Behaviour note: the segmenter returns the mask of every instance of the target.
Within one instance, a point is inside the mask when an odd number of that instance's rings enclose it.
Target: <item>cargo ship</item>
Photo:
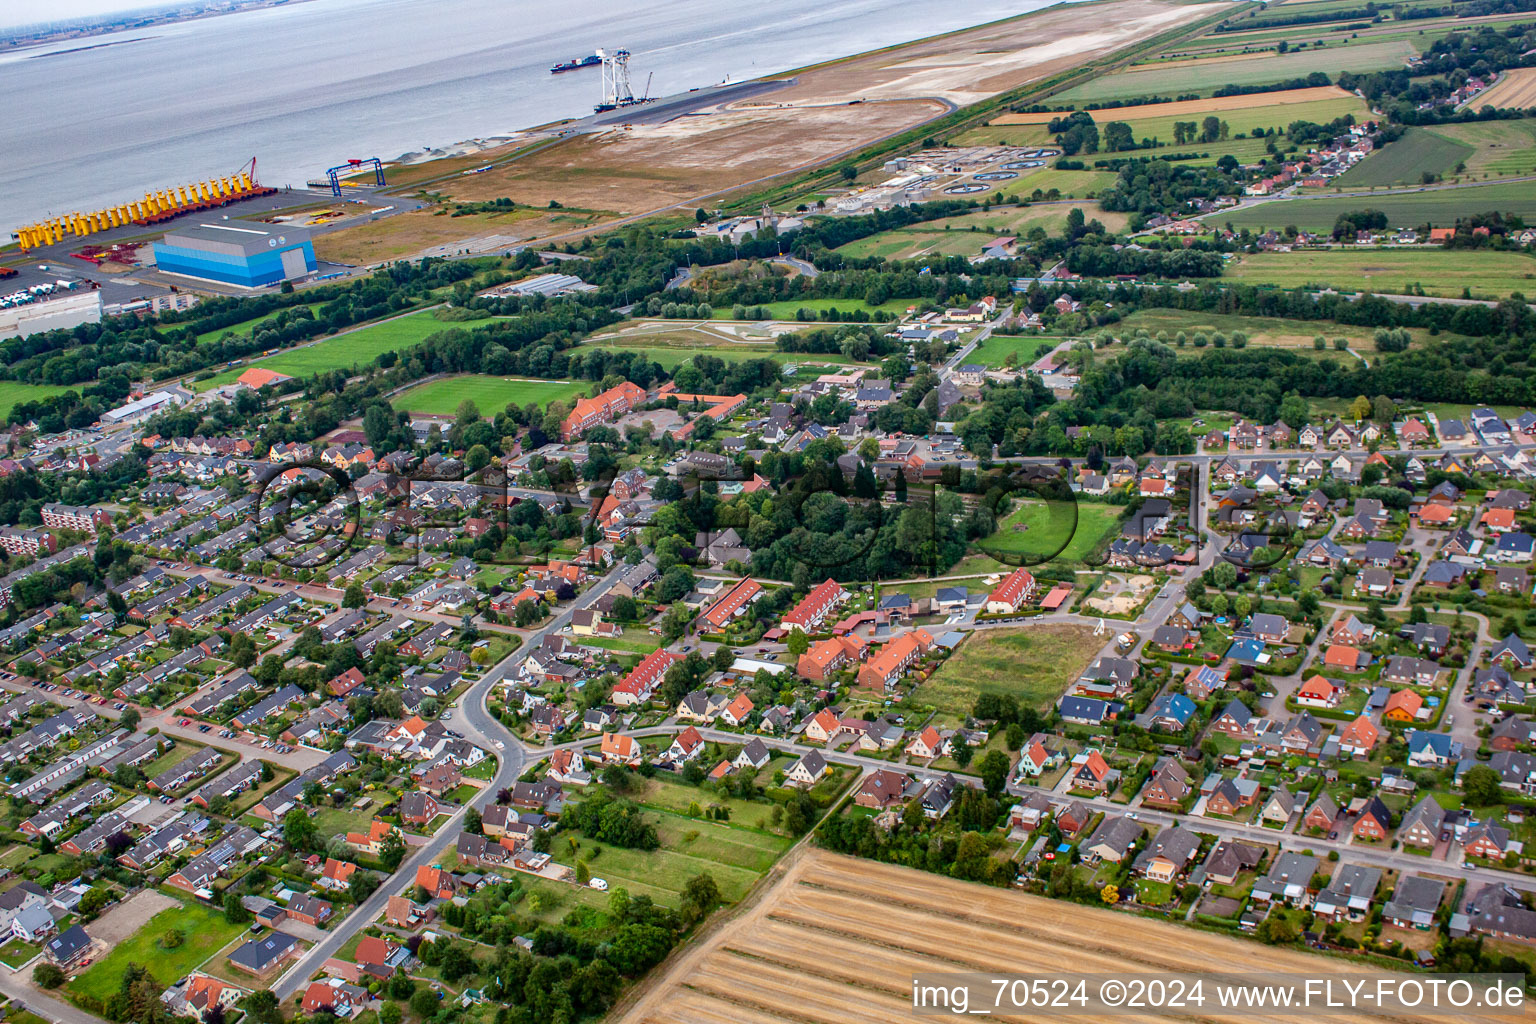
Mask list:
[[[551,74],[556,74],[601,64],[601,57],[596,54],[588,56],[554,64],[550,69]]]

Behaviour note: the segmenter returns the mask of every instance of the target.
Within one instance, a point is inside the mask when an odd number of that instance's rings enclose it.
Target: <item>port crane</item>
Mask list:
[[[375,186],[384,186],[386,182],[382,164],[378,156],[365,159],[349,158],[345,164],[330,168],[325,172],[333,195],[338,198],[343,197],[340,173],[346,171],[349,175],[370,168],[375,172]]]
[[[645,93],[639,97],[634,96],[629,76],[630,53],[627,49],[609,50],[601,49],[596,52],[602,62],[602,101],[593,108],[599,113],[650,102],[649,91],[652,73],[648,75]]]

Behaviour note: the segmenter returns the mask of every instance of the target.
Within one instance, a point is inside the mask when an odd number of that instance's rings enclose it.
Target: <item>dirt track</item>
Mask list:
[[[945,879],[935,875],[807,849],[785,865],[783,877],[736,917],[681,954],[616,1020],[630,1024],[874,1024],[916,1018],[910,1007],[912,977],[921,972],[1006,971],[1016,973],[1065,971],[1129,976],[1171,972],[1354,974],[1365,970],[1343,961],[1208,933],[1121,913]],[[1115,1020],[1190,1019],[1251,1023],[1302,1018],[1204,1013],[1197,1016],[1157,1017],[1116,1016]],[[1361,1015],[1311,1015],[1307,1021],[1343,1024]],[[1460,1020],[1511,1020],[1467,1014]],[[1435,1018],[1378,1017],[1382,1020],[1431,1020]],[[1011,1016],[986,1019],[1041,1019]]]

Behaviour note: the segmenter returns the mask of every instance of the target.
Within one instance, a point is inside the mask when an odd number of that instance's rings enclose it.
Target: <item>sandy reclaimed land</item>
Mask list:
[[[1214,12],[1210,5],[1166,3],[1161,0],[1109,0],[1103,3],[1070,5],[826,65],[801,73],[795,86],[748,102],[827,102],[860,98],[869,100],[937,96],[963,106],[1056,73],[1103,54],[1144,41],[1184,23],[1198,20]]]
[[[1335,86],[1325,86],[1144,105],[1102,107],[1091,111],[1095,120],[1101,122],[1114,119],[1133,120],[1154,117],[1174,117],[1256,107],[1279,106],[1331,99],[1352,98],[1354,94]],[[1063,116],[1059,114],[1008,114],[995,119],[989,124],[1000,125],[1048,123],[1051,118]]]
[[[677,954],[610,1019],[629,1024],[879,1024],[912,1019],[911,988],[915,973],[1006,972],[1013,974],[1063,972],[1126,976],[1166,973],[1294,973],[1315,976],[1367,973],[1365,968],[1346,961],[1200,931],[1119,912],[956,881],[928,873],[803,848],[780,866],[781,876],[735,916]],[[1204,1020],[1251,1024],[1304,1019],[1248,1011],[1238,1014],[1214,1013],[1208,1001],[1202,1013],[1157,1017],[1118,1014],[1110,1020]],[[1363,1016],[1313,1013],[1303,1018],[1321,1024],[1347,1024]],[[1048,1020],[1041,1015],[997,1017],[972,1012],[973,1019]],[[1392,1015],[1369,1019],[1433,1021],[1437,1018]],[[1511,1020],[1465,1013],[1459,1020]]]
[[[1495,85],[1473,100],[1471,106],[1479,109],[1486,105],[1504,108],[1521,108],[1536,107],[1536,68],[1522,68],[1504,71]]]

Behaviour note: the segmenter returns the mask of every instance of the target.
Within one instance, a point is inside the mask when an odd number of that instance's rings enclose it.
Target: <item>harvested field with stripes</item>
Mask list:
[[[1167,973],[1359,973],[1365,968],[1343,961],[1204,932],[1113,911],[1040,898],[806,848],[779,866],[781,877],[736,915],[675,957],[612,1018],[632,1024],[878,1024],[914,1018],[910,1002],[914,974],[935,972],[1061,972],[1128,976]],[[1221,1014],[1208,1005],[1199,1020],[1255,1022],[1286,1019],[1257,1013]],[[1342,1024],[1359,1016],[1315,1014],[1309,1020]],[[1020,1015],[995,1019],[1041,1019]]]

